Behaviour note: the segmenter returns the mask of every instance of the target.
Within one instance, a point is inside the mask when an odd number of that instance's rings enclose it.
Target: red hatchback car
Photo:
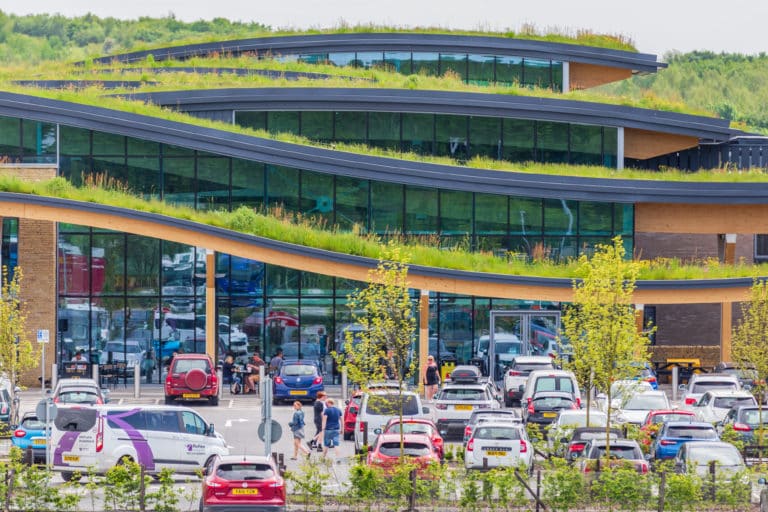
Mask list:
[[[376,443],[373,449],[369,452],[367,461],[369,465],[382,467],[385,471],[398,464],[401,452],[401,433],[383,433],[377,436]],[[431,463],[440,464],[439,456],[429,437],[423,434],[404,434],[403,438],[404,444],[404,455],[409,461],[419,465],[422,470],[426,469]]]
[[[286,503],[286,491],[285,482],[272,458],[261,456],[231,456],[216,457],[205,469],[199,510],[203,512],[220,512],[238,510],[259,511],[266,510],[284,511]]]
[[[170,404],[178,400],[208,400],[211,405],[218,405],[218,397],[219,383],[210,357],[205,354],[179,354],[173,358],[165,383],[165,403]]]
[[[355,391],[350,399],[346,401],[346,407],[344,412],[343,423],[344,426],[343,435],[344,440],[350,440],[353,438],[356,419],[362,399],[362,391],[359,390]]]
[[[391,418],[384,428],[382,433],[395,433],[399,434],[402,431],[407,434],[423,434],[428,436],[438,454],[440,461],[444,460],[444,440],[440,434],[436,426],[432,420],[419,418],[403,418],[402,423],[400,418]]]

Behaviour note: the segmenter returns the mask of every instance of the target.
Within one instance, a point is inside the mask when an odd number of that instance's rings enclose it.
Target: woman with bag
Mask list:
[[[292,419],[288,424],[289,427],[293,435],[294,453],[290,460],[297,460],[299,449],[308,456],[311,454],[308,448],[302,444],[302,440],[305,438],[304,429],[305,426],[304,413],[302,409],[302,405],[300,401],[295,401],[293,405],[294,413]]]
[[[427,401],[431,401],[438,390],[440,383],[440,376],[439,369],[432,355],[429,355],[428,357],[424,380],[426,396]]]

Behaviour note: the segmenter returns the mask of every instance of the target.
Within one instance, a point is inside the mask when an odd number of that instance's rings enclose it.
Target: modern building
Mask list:
[[[185,122],[45,98],[37,94],[0,93],[0,152],[9,168],[31,180],[60,176],[75,184],[115,178],[137,194],[203,210],[247,208],[317,217],[330,226],[388,237],[396,235],[448,248],[461,247],[517,258],[545,256],[557,260],[575,257],[621,234],[630,253],[642,257],[712,257],[727,262],[760,260],[767,253],[759,233],[768,233],[765,185],[590,178],[475,168],[463,164],[476,156],[513,165],[518,162],[597,165],[619,170],[627,166],[647,167],[705,147],[732,145],[748,136],[719,119],[542,95],[418,90],[366,87],[273,87],[134,93],[130,95],[196,116],[269,132],[298,134],[320,144],[292,143]],[[24,269],[32,329],[46,328],[57,334],[50,356],[61,363],[83,348],[95,363],[121,359],[103,348],[115,341],[126,351],[152,349],[160,359],[174,350],[205,351],[211,327],[205,319],[217,314],[217,355],[244,341],[270,356],[279,345],[328,354],[353,322],[346,296],[362,283],[368,262],[244,237],[232,238],[141,216],[132,218],[117,210],[0,195],[3,264]],[[468,84],[539,85],[557,93],[597,85],[664,68],[655,56],[625,51],[506,38],[398,33],[289,36],[176,47],[103,58],[117,67],[152,60],[226,53],[356,67],[383,67],[407,74],[454,74]],[[532,319],[514,318],[500,328],[515,331],[525,322],[531,336],[551,336],[553,316],[570,294],[570,281],[413,268],[415,306],[420,304],[422,335],[432,340],[430,351],[466,362],[476,356],[479,339],[489,334],[491,311],[538,311]],[[640,283],[637,308],[658,328],[655,339],[659,356],[696,349],[708,364],[727,356],[732,319],[751,282],[746,279]],[[349,151],[348,143],[445,159],[438,163]],[[157,371],[146,378],[161,382]]]

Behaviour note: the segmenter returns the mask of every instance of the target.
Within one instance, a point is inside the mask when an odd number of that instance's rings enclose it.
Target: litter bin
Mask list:
[[[456,366],[455,361],[445,361],[441,363],[440,369],[441,377],[441,382],[446,382],[447,378]]]

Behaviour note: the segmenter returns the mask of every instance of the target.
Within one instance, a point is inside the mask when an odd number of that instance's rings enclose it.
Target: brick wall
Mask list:
[[[658,257],[677,258],[684,260],[710,258],[718,258],[718,236],[713,234],[677,234],[655,233],[635,233],[635,256],[641,259],[653,259]],[[754,246],[754,236],[747,234],[737,235],[735,257],[737,262],[742,259],[749,263],[753,262]]]

